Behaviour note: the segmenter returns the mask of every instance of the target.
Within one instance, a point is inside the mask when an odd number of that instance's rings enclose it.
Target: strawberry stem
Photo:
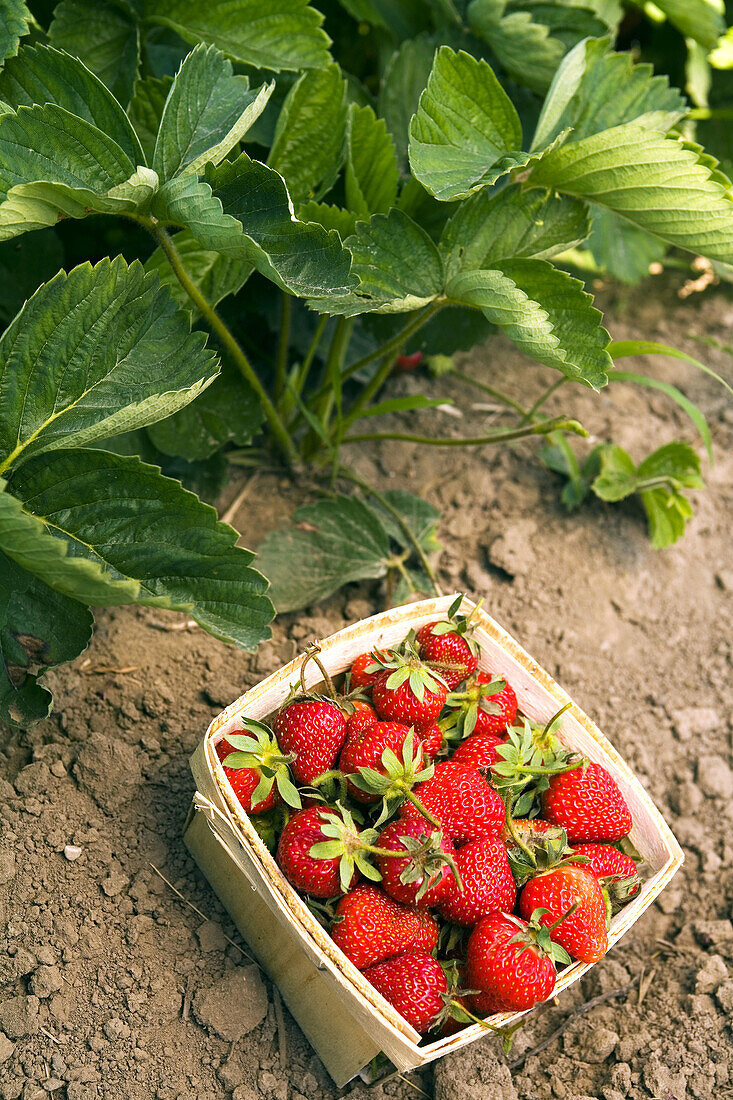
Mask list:
[[[304,681],[304,676],[307,665],[311,660],[315,663],[321,673],[329,695],[331,699],[335,702],[337,698],[337,694],[332,679],[318,656],[320,649],[319,645],[316,643],[306,649],[303,662],[301,667],[300,682],[303,693],[306,694],[306,689]]]
[[[580,901],[576,900],[565,913],[564,913],[551,924],[546,926],[548,933],[550,933],[578,909],[580,905]]]
[[[497,1027],[478,1017],[458,1001],[453,998],[449,1004],[470,1018],[475,1023],[486,1029],[500,1034],[504,1033],[502,1028]]]
[[[513,818],[510,807],[510,800],[508,797],[505,803],[505,820],[506,826],[513,840],[517,845],[526,855],[535,868],[537,865],[536,857],[531,849],[522,839],[515,827]]]
[[[418,810],[426,819],[431,824],[437,829],[442,830],[443,826],[424,806],[415,794],[405,787],[403,788],[405,796]]]

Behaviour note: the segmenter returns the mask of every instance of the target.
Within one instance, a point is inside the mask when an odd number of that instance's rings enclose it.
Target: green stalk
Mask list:
[[[415,333],[429,320],[443,308],[446,303],[442,302],[435,302],[426,307],[420,314],[409,322],[392,338],[381,346],[350,365],[343,375],[344,379],[351,377],[360,370],[374,361],[398,351],[406,340]]]
[[[173,241],[167,232],[158,222],[151,219],[143,223],[151,233],[165,255],[178,281],[229,355],[245,379],[257,394],[266,419],[279,448],[289,463],[298,462],[298,454],[293,441],[273,404],[244,352],[229,329],[189,276]]]
[[[414,550],[431,582],[435,594],[439,596],[443,594],[436,575],[420,543],[402,516],[389,502],[382,493],[375,489],[366,481],[342,466],[339,469],[339,475],[357,485],[366,493],[376,499],[385,510],[391,515]]]
[[[292,297],[283,290],[281,294],[282,313],[276,362],[275,385],[274,389],[276,401],[280,400],[285,390],[288,353],[290,336],[292,305]]]
[[[537,412],[566,380],[563,375],[551,385],[544,392],[536,401],[533,405],[525,414],[525,421],[533,421],[536,417]]]
[[[369,440],[398,440],[432,446],[468,446],[501,443],[533,435],[546,435],[555,431],[567,431],[587,437],[588,433],[577,420],[554,419],[520,428],[509,429],[478,437],[460,438],[439,438],[395,432],[362,433],[348,436],[342,441],[346,443]]]
[[[319,319],[309,346],[293,387],[299,396],[302,392],[317,350],[321,340],[327,324],[330,319],[327,315],[322,315]]]

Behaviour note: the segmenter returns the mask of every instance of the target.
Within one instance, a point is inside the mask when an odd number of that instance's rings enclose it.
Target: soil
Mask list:
[[[368,1089],[358,1081],[344,1090],[355,1100],[430,1097],[440,1100],[699,1100],[733,1095],[731,1020],[733,1005],[731,686],[733,413],[720,386],[680,361],[636,360],[632,367],[680,385],[711,419],[717,458],[684,541],[664,553],[651,550],[637,505],[605,506],[595,501],[568,518],[558,503],[559,480],[529,458],[531,448],[447,452],[396,443],[355,451],[350,458],[361,475],[423,493],[442,510],[440,576],[444,587],[484,597],[488,608],[593,716],[640,776],[685,847],[686,863],[673,884],[589,977],[536,1014],[519,1032],[507,1061],[492,1037],[428,1069]],[[99,612],[93,644],[82,658],[48,678],[57,699],[53,716],[27,734],[7,733],[0,742],[0,1096],[5,1100],[152,1100],[329,1100],[339,1094],[269,983],[246,958],[241,940],[184,847],[180,832],[194,788],[187,761],[213,714],[309,641],[379,609],[383,594],[378,585],[352,586],[316,609],[279,618],[273,639],[252,656],[224,647],[176,616],[128,608]],[[729,374],[730,357],[694,342],[691,332],[732,341],[733,304],[720,290],[680,302],[671,286],[650,297],[609,295],[607,323],[615,338],[638,337],[674,344]],[[598,438],[614,437],[637,457],[690,427],[663,395],[617,383],[599,396],[569,385],[547,407],[577,416]],[[301,501],[303,489],[272,473],[263,473],[234,521],[254,545]],[[520,387],[530,401],[551,378],[498,339],[465,358],[464,368],[500,387]],[[478,392],[437,382],[434,391],[459,393],[464,419],[443,418],[445,432],[484,431],[493,413],[470,408]],[[395,391],[411,392],[423,381],[402,376]],[[225,507],[242,486],[238,472],[226,490]],[[581,1016],[582,1005],[608,993]]]

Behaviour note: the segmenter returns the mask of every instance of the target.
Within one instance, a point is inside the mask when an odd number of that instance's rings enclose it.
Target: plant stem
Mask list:
[[[433,587],[435,594],[439,596],[443,594],[436,575],[420,543],[400,513],[393,507],[382,493],[375,489],[367,482],[341,465],[339,469],[339,476],[343,477],[360,487],[364,492],[370,495],[379,502],[382,507],[392,516],[411,545],[420,561]]]
[[[538,411],[545,403],[556,391],[559,387],[565,383],[566,379],[562,376],[551,385],[544,392],[524,415],[524,422],[530,422],[534,420]]]
[[[322,315],[318,321],[313,336],[298,374],[294,388],[297,394],[301,394],[306,380],[325,329],[330,319],[327,315]]]
[[[281,322],[276,362],[275,393],[276,402],[280,399],[285,389],[289,341],[290,336],[292,305],[292,298],[287,292],[281,291]]]
[[[381,346],[350,365],[344,373],[343,378],[347,379],[372,362],[399,351],[404,342],[445,306],[446,302],[433,302],[408,323],[392,338]]]
[[[405,796],[416,808],[425,819],[436,828],[442,831],[443,826],[424,806],[411,790],[405,789],[404,792]]]
[[[364,433],[346,436],[342,442],[347,443],[368,440],[397,440],[435,446],[471,446],[506,442],[532,435],[546,435],[555,431],[567,431],[587,437],[588,433],[578,421],[558,418],[524,427],[504,430],[479,437],[461,438],[437,438],[396,432]]]
[[[485,383],[477,380],[466,373],[452,367],[449,373],[469,384],[485,392],[503,404],[517,412],[524,417],[527,417],[527,410],[512,398],[504,393]]]
[[[244,352],[229,329],[189,276],[173,241],[167,232],[157,221],[150,219],[143,223],[149,230],[163,252],[179,282],[230,356],[244,378],[257,394],[266,419],[279,448],[290,463],[299,461],[294,443],[278,413]]]

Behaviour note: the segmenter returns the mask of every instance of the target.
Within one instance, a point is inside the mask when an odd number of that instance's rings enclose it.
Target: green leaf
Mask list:
[[[347,156],[345,180],[345,189],[347,205],[355,214],[364,217],[377,213],[387,213],[396,201],[399,179],[399,172],[394,145],[383,120],[377,119],[370,106],[360,107],[352,104],[349,110],[347,137]]]
[[[298,208],[298,218],[304,222],[314,222],[329,230],[335,230],[343,241],[354,232],[356,221],[355,215],[351,211],[332,205],[311,201],[301,204]]]
[[[221,255],[217,252],[203,249],[188,231],[184,230],[174,235],[173,241],[188,275],[210,305],[214,306],[225,297],[240,290],[253,271],[252,265],[243,260]],[[164,253],[158,247],[145,263],[145,271],[156,273],[162,286],[166,287],[179,308],[188,310],[193,319],[198,319],[199,312],[176,277]]]
[[[686,38],[690,38],[699,43],[708,50],[714,49],[718,40],[726,31],[726,22],[721,8],[707,0],[655,0],[656,6],[662,10],[671,22]]]
[[[609,374],[609,381],[630,382],[662,392],[678,404],[690,418],[697,429],[704,443],[711,463],[713,459],[712,440],[706,418],[700,409],[676,387],[657,379],[631,372],[614,369]]]
[[[403,490],[388,490],[382,494],[384,498],[399,514],[425,553],[430,554],[438,551],[443,548],[437,537],[437,528],[440,517],[440,511],[420,497]],[[393,516],[383,508],[380,502],[376,501],[374,505],[389,536],[403,549],[408,549],[411,545],[404,532]]]
[[[702,489],[704,485],[700,473],[700,459],[688,443],[672,442],[658,449],[640,464],[637,470],[640,496],[647,515],[651,545],[657,549],[667,548],[683,536],[687,521],[692,517],[692,507],[680,488]],[[669,479],[669,484],[653,488],[649,485],[659,478]]]
[[[520,259],[506,262],[492,270],[469,271],[456,275],[448,282],[447,293],[452,299],[481,308],[488,320],[498,325],[517,346],[538,361],[559,370],[567,377],[598,389],[607,383],[607,370],[613,365],[606,349],[610,337],[600,324],[601,314],[592,306],[592,298],[583,289],[583,284],[544,261]]]
[[[432,195],[443,201],[462,198],[494,182],[513,168],[525,165],[530,157],[521,151],[522,135],[520,122],[516,110],[488,64],[462,51],[457,53],[443,45],[437,52],[427,87],[421,96],[418,110],[411,121],[409,156],[413,173]]]
[[[633,123],[645,129],[668,131],[686,112],[685,100],[677,90],[670,87],[666,77],[654,76],[652,66],[644,64],[634,65],[630,54],[610,51],[608,38],[584,40],[568,53],[558,70],[545,100],[532,144],[532,150],[546,148],[562,131],[572,130],[569,141],[576,142],[600,132],[627,123]]]
[[[98,76],[121,103],[126,104],[130,101],[138,71],[140,42],[138,24],[133,12],[122,3],[100,3],[96,0],[64,0],[56,6],[48,34],[52,44],[80,58],[88,68]]]
[[[620,445],[608,444],[599,448],[598,455],[600,462],[600,472],[593,481],[592,488],[595,494],[605,501],[612,502],[622,500],[635,492],[638,482],[636,466],[629,454]]]
[[[712,175],[697,153],[673,137],[666,137],[635,125],[625,125],[552,149],[540,159],[530,176],[532,185],[547,187],[593,201],[614,211],[646,231],[682,248],[727,262],[733,261],[733,197]]]
[[[299,222],[292,217],[288,193],[282,178],[270,168],[241,154],[235,162],[225,161],[215,168],[206,167],[206,180],[199,180],[188,174],[170,181],[155,195],[151,212],[165,222],[187,227],[202,248],[247,261],[283,289],[299,296],[319,298],[341,294],[356,282],[349,274],[350,257],[335,232],[328,232],[316,224]]]
[[[0,0],[0,60],[7,58],[16,54],[20,40],[29,32],[29,26],[32,20],[32,15],[23,0]]]
[[[90,170],[82,150],[67,141],[62,141],[63,133],[52,137],[54,121],[61,127],[63,118],[72,115],[80,124],[73,132],[85,135],[90,144],[87,152],[93,158],[96,149],[118,148],[117,160],[124,165],[125,174],[109,183],[122,182],[136,165],[144,163],[142,149],[132,126],[123,108],[103,82],[86,67],[81,60],[51,46],[41,44],[23,48],[17,56],[9,60],[0,74],[0,99],[20,114],[14,131],[20,135],[25,128],[17,125],[23,116],[37,120],[34,125],[45,128],[49,136],[44,144],[29,147],[37,156],[38,175],[26,177],[32,180],[53,181],[60,169],[82,164]],[[27,159],[9,148],[8,171],[19,171]],[[5,125],[15,117],[7,114],[0,121]],[[23,107],[36,107],[26,115]]]
[[[662,260],[668,247],[658,238],[633,225],[610,211],[596,206],[592,213],[592,228],[588,243],[588,248],[599,267],[623,283],[633,285],[649,275],[650,264]]]
[[[206,163],[218,164],[233,149],[265,107],[274,87],[274,83],[250,91],[248,77],[233,75],[232,65],[217,48],[198,45],[184,60],[172,84],[163,111],[151,166],[163,182],[182,172],[198,174]]]
[[[345,153],[346,120],[347,114],[346,85],[339,67],[334,64],[324,69],[306,72],[292,87],[285,100],[278,120],[267,164],[282,175],[295,203],[313,197],[319,198],[330,190],[342,166]]]
[[[706,365],[686,353],[665,344],[641,340],[631,340],[627,341],[613,341],[607,349],[614,360],[639,355],[662,355],[681,360],[690,364],[712,377],[733,394],[733,388],[719,375]]]
[[[49,229],[0,244],[0,320],[6,322],[12,318],[41,284],[52,277],[62,265],[64,252],[60,239],[53,230]]]
[[[440,248],[449,276],[461,271],[484,267],[506,259],[549,258],[578,244],[586,238],[590,229],[587,205],[567,196],[523,190],[518,186],[508,186],[493,196],[483,191],[460,203],[446,225],[441,237]]]
[[[352,273],[360,279],[359,287],[349,295],[313,304],[323,312],[352,315],[373,310],[389,313],[409,312],[428,304],[442,291],[444,282],[441,258],[436,247],[425,232],[402,211],[394,207],[388,215],[376,214],[367,222],[357,222],[356,233],[345,242],[353,257]]]
[[[417,110],[420,97],[428,82],[435,53],[435,40],[426,36],[405,40],[391,57],[385,69],[379,93],[379,113],[384,117],[402,165],[407,163],[410,120]]]
[[[78,656],[87,647],[91,634],[94,619],[87,607],[56,592],[30,573],[16,565],[11,559],[0,553],[0,719],[13,725],[27,727],[46,717],[51,709],[51,693],[37,681],[45,671]]]
[[[386,575],[390,553],[389,539],[382,522],[372,509],[354,497],[338,496],[332,499],[301,507],[294,514],[294,526],[267,536],[259,551],[258,566],[271,582],[270,595],[279,613],[321,602],[343,585],[355,581],[380,578]]]
[[[7,490],[0,494],[0,542],[5,553],[60,592],[84,602],[112,605],[132,602],[184,611],[215,637],[251,649],[269,635],[267,624],[273,616],[263,577],[249,566],[254,555],[236,547],[237,532],[217,520],[216,511],[155,468],[137,460],[98,450],[60,451],[31,459],[9,476]]]
[[[149,0],[146,9],[147,22],[170,28],[188,43],[206,42],[215,45],[234,60],[254,67],[276,71],[321,68],[329,63],[329,39],[321,27],[323,16],[304,0],[208,0],[203,4],[198,0]]]
[[[540,22],[534,22],[531,13],[524,11],[512,11],[505,15],[506,0],[474,0],[468,5],[467,14],[470,26],[475,33],[486,40],[506,71],[520,83],[539,93],[544,93],[550,85],[557,68],[565,53],[565,45],[558,39],[551,36],[549,27]]]
[[[163,111],[173,80],[169,75],[161,78],[148,77],[136,83],[133,96],[128,108],[128,114],[142,146],[147,164],[152,161]]]
[[[122,258],[77,266],[68,275],[63,271],[36,292],[0,339],[0,405],[5,412],[0,423],[0,472],[13,464],[50,449],[81,446],[111,435],[146,425],[188,404],[217,373],[217,359],[207,347],[204,333],[191,333],[187,316],[177,309],[166,291],[158,288],[156,276],[146,275],[137,261],[128,267]]]
[[[444,406],[451,403],[445,399],[429,399],[419,394],[387,399],[369,407],[359,414],[359,419],[366,417],[385,415],[389,413]]]
[[[207,458],[225,444],[231,442],[241,446],[249,444],[261,425],[263,417],[259,401],[255,393],[234,368],[225,365],[221,373],[202,394],[180,411],[148,428],[148,433],[154,445],[164,454],[184,457],[189,460],[199,460]]]

